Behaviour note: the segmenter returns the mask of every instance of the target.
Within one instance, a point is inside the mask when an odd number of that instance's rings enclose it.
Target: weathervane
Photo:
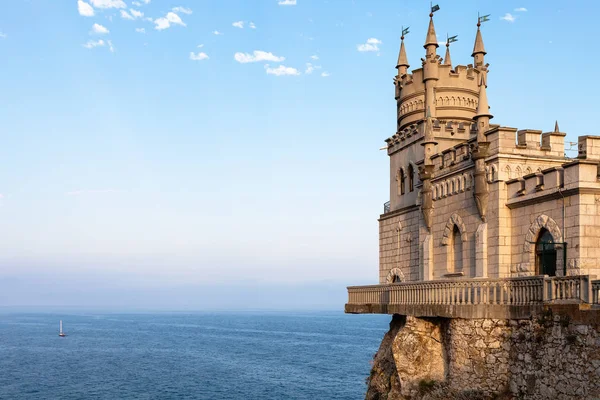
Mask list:
[[[449,47],[450,43],[456,42],[458,40],[457,37],[459,35],[455,35],[451,37],[448,37],[448,33],[447,35],[447,39],[446,46]]]
[[[492,14],[488,14],[483,16],[479,16],[479,12],[478,15],[478,21],[477,25],[478,27],[482,25],[481,24],[490,20],[489,17]]]
[[[440,9],[439,5],[433,5],[430,1],[430,9],[431,7],[430,17],[433,17],[433,14]]]
[[[402,27],[402,31],[401,40],[403,40],[405,36],[405,35],[409,33],[409,28],[411,27],[403,28],[403,25]]]

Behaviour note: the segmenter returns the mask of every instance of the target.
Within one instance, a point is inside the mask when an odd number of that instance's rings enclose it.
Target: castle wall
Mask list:
[[[414,281],[419,279],[419,233],[421,225],[421,213],[417,206],[412,208],[401,213],[392,214],[391,216],[382,217],[379,221],[379,283],[386,284],[391,272],[398,274],[402,281]]]

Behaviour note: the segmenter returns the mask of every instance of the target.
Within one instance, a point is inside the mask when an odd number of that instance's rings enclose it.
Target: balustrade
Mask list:
[[[558,277],[539,276],[516,278],[478,279],[461,279],[398,283],[392,284],[348,287],[348,304],[437,305],[491,305],[524,306],[556,302],[580,302],[600,304],[600,281],[591,281],[590,276],[580,276]]]

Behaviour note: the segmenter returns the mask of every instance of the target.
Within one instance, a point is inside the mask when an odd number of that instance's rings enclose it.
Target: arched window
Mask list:
[[[539,233],[538,239],[536,242],[536,272],[540,275],[556,276],[556,269],[557,253],[553,237],[547,229],[542,228]]]
[[[399,195],[403,195],[405,191],[405,178],[404,171],[401,167],[397,173],[396,179],[397,181],[398,189],[398,193]]]
[[[400,276],[397,275],[399,274],[394,274],[392,279],[392,283],[401,283],[402,281],[400,277]]]
[[[410,164],[409,163],[408,170],[409,187],[409,191],[412,192],[414,189],[414,170],[412,165]]]
[[[450,248],[451,257],[450,264],[452,271],[449,271],[455,273],[462,272],[463,268],[463,264],[462,249],[463,245],[460,231],[456,225],[454,225],[452,235],[452,244]]]

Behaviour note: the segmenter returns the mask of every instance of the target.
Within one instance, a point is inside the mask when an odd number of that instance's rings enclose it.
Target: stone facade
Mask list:
[[[577,158],[569,159],[565,157],[564,134],[556,123],[554,131],[522,130],[491,124],[486,91],[489,76],[482,36],[478,26],[473,53],[473,63],[465,66],[451,64],[449,46],[444,60],[438,55],[433,22],[431,17],[421,67],[409,73],[403,38],[397,66],[398,74],[394,80],[397,105],[397,132],[386,140],[390,164],[390,205],[379,218],[380,260],[379,283],[466,277],[499,278],[538,275],[600,275],[600,218],[598,207],[600,200],[600,136],[579,137]],[[546,259],[540,261],[541,239],[546,243],[552,243]]]
[[[366,398],[410,399],[433,398],[445,399],[460,398],[555,399],[591,399],[600,397],[600,326],[600,312],[596,310],[580,310],[578,305],[547,307],[544,311],[530,319],[518,320],[494,319],[470,319],[420,318],[395,315],[390,325],[390,329],[374,359]]]

